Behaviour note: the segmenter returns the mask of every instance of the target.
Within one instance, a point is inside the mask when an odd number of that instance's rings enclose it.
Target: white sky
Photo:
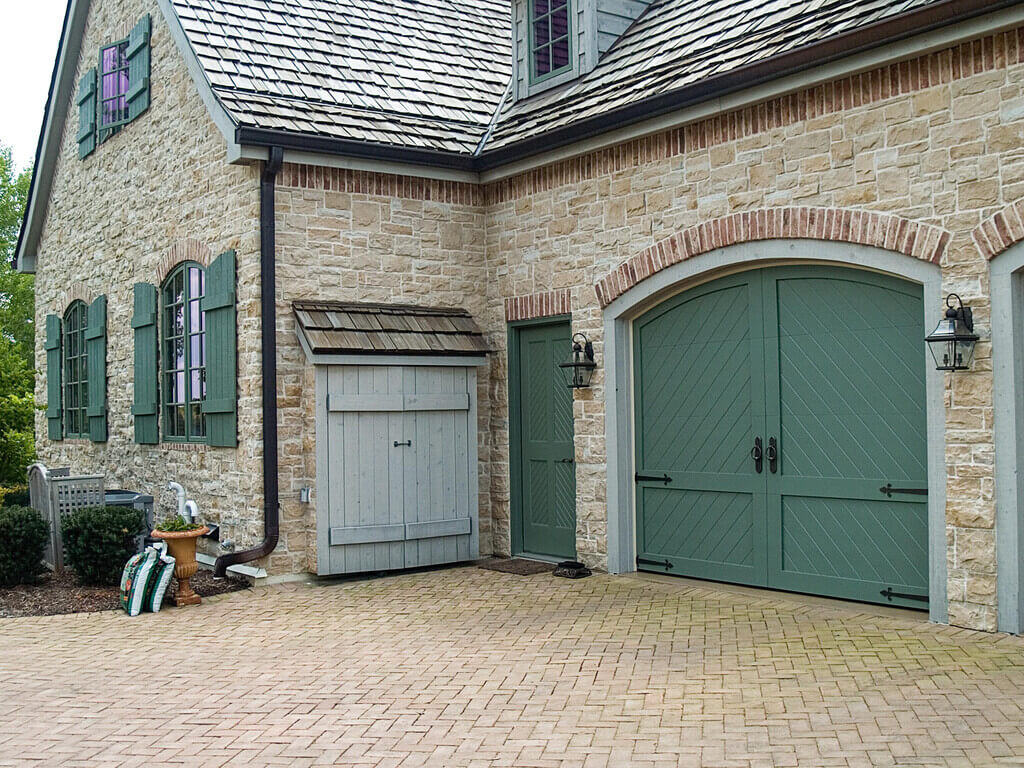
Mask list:
[[[15,166],[19,170],[33,161],[55,57],[66,7],[66,0],[0,0],[0,142],[11,147]]]

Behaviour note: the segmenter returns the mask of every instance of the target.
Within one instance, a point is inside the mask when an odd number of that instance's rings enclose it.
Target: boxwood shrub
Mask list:
[[[0,586],[6,586],[34,581],[45,569],[42,560],[44,548],[48,540],[49,532],[46,523],[37,511],[27,507],[10,506],[0,508]]]
[[[134,539],[141,531],[144,520],[144,511],[126,507],[95,507],[76,511],[65,517],[62,526],[62,534],[65,562],[74,572],[79,582],[83,584],[108,585],[118,584],[124,566],[134,550]]]

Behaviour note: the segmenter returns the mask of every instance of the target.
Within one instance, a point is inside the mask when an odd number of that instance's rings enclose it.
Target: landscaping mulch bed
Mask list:
[[[555,564],[518,558],[505,558],[495,557],[477,564],[479,568],[517,575],[534,575],[542,573],[550,573],[554,570]]]
[[[66,570],[62,573],[49,573],[41,577],[37,584],[0,588],[0,618],[5,618],[114,610],[119,609],[119,587],[96,587],[79,585],[71,571]],[[190,582],[195,592],[204,597],[246,589],[250,586],[245,580],[232,577],[214,581],[211,571],[200,569]],[[165,597],[165,605],[171,604],[177,582],[173,579]]]

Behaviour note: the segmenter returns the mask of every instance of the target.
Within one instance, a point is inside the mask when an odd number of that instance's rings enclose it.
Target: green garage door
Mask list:
[[[926,433],[922,298],[919,286],[873,273],[830,267],[780,267],[737,274],[693,289],[648,311],[634,323],[636,413],[638,568],[667,573],[919,608],[927,605]]]

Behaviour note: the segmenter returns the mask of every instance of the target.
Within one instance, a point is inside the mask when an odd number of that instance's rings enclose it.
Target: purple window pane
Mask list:
[[[551,38],[554,39],[564,36],[568,34],[568,9],[564,7],[553,12],[550,17],[551,21]]]
[[[552,53],[552,70],[557,70],[568,65],[569,61],[569,43],[568,38],[563,38],[554,42],[551,47]]]
[[[194,300],[189,302],[189,310],[190,330],[194,333],[200,330],[200,318],[202,314],[200,310],[200,300]]]
[[[549,9],[549,4],[548,0],[533,0],[534,13],[536,17],[546,14]],[[555,0],[556,4],[560,0]]]
[[[174,317],[172,327],[174,336],[180,336],[184,334],[185,317],[184,314],[184,306],[180,304],[174,307]]]
[[[102,73],[105,74],[117,69],[119,60],[118,53],[119,53],[117,46],[103,49],[102,56]]]
[[[174,354],[171,361],[173,369],[184,369],[185,362],[184,358],[185,346],[184,346],[184,337],[175,338],[174,345]]]
[[[185,386],[185,375],[183,371],[179,371],[174,374],[175,399],[172,401],[176,403],[184,402]]]
[[[534,44],[540,46],[546,44],[550,39],[550,32],[549,17],[545,17],[537,20],[534,26]]]
[[[535,67],[536,75],[545,75],[551,71],[550,49],[546,46],[534,52]]]
[[[202,297],[203,293],[203,273],[201,269],[193,267],[189,269],[189,284],[190,296],[194,298]]]
[[[200,335],[195,335],[190,338],[190,355],[191,365],[196,368],[201,367],[204,363],[203,337]]]
[[[191,373],[190,380],[191,390],[190,397],[192,401],[197,401],[201,399],[200,395],[202,387],[202,372],[197,369],[193,369]]]

